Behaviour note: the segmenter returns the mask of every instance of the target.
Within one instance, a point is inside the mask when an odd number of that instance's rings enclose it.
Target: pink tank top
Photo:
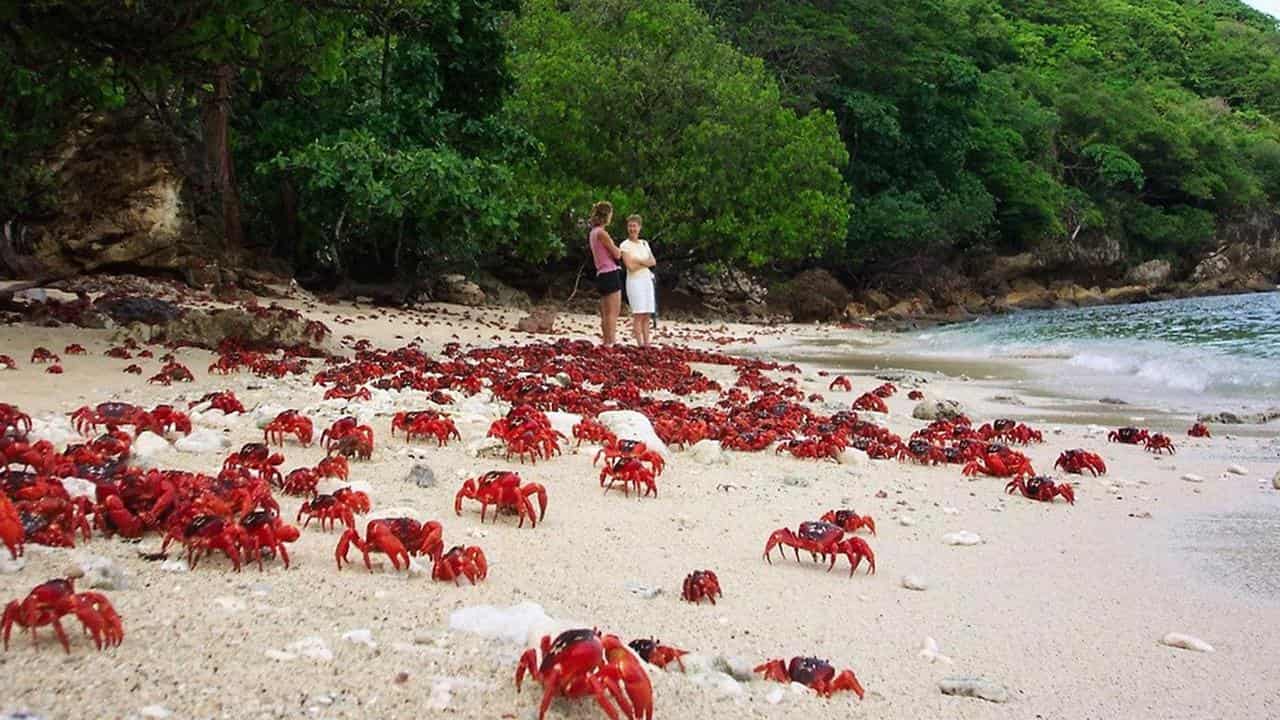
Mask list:
[[[589,233],[589,243],[597,273],[598,274],[617,270],[619,266],[601,239],[601,235],[605,232],[603,227],[594,227]]]

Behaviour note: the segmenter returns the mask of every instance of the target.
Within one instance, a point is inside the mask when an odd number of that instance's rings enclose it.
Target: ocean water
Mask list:
[[[1130,402],[1180,410],[1253,409],[1280,406],[1280,291],[1271,293],[1173,300],[1136,305],[1021,312],[911,334],[893,342],[903,353],[928,357],[1020,361],[1029,368],[1032,378],[1057,393],[1085,398],[1114,397]]]

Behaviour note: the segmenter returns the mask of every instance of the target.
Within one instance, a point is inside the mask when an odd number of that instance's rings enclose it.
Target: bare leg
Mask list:
[[[637,333],[637,342],[643,347],[648,347],[650,344],[650,336],[651,314],[647,313],[637,314],[633,319]]]
[[[603,344],[610,347],[615,343],[616,337],[617,322],[620,311],[621,297],[621,292],[613,292],[601,299]]]
[[[645,319],[645,315],[633,314],[632,317],[632,331],[633,337],[637,345],[640,346],[644,346],[644,332],[642,328],[642,323]]]

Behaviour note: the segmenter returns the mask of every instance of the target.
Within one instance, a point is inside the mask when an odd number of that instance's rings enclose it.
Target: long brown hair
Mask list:
[[[607,201],[599,201],[594,204],[592,208],[589,223],[593,227],[597,227],[605,225],[610,219],[614,209],[611,203]]]

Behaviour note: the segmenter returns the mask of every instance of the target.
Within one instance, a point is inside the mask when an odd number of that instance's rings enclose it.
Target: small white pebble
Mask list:
[[[901,584],[903,588],[916,591],[924,591],[928,587],[927,582],[923,577],[916,575],[904,575],[901,579]]]
[[[1246,468],[1238,464],[1232,464],[1228,466],[1227,471],[1229,473],[1237,475],[1245,475],[1249,474]]]
[[[1181,479],[1187,482],[1196,483],[1200,483],[1204,482],[1204,478],[1199,475],[1191,473],[1187,473],[1182,476]]]
[[[943,540],[944,544],[955,546],[970,546],[979,544],[984,541],[978,534],[968,531],[961,530],[957,532],[949,533],[943,536]]]
[[[1193,636],[1181,633],[1168,633],[1161,640],[1162,644],[1172,647],[1200,652],[1212,653],[1214,650],[1212,646],[1202,640]]]

